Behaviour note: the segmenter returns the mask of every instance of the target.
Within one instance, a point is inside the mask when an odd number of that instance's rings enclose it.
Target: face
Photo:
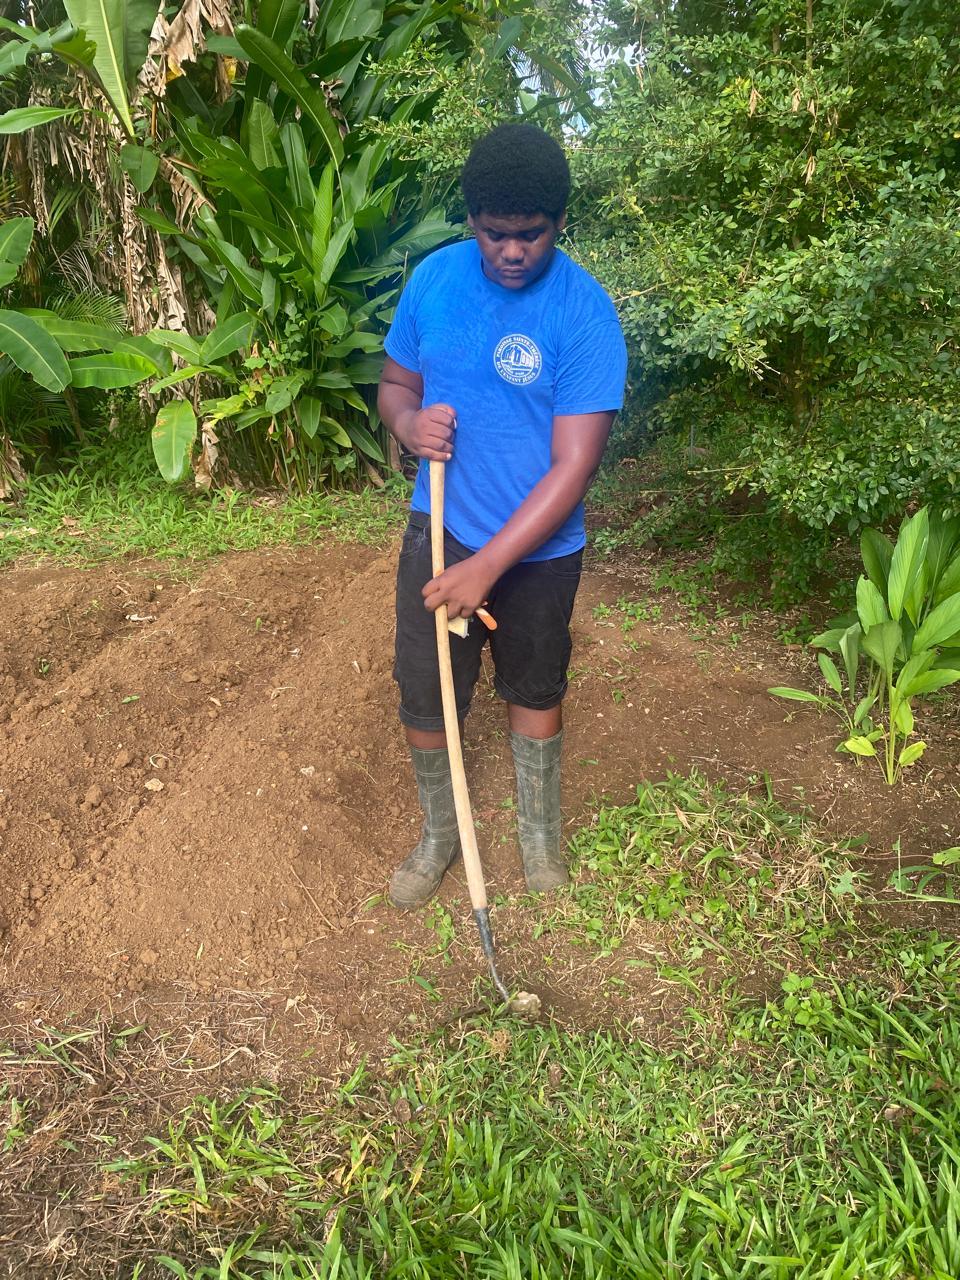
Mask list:
[[[556,240],[565,225],[565,213],[556,220],[545,214],[496,216],[482,212],[468,217],[468,223],[475,235],[482,256],[484,272],[492,280],[509,289],[520,289],[538,279],[549,265]]]

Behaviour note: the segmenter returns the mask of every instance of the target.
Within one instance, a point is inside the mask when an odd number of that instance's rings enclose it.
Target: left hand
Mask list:
[[[496,578],[478,557],[474,555],[448,568],[441,574],[429,581],[422,590],[425,607],[434,612],[441,604],[446,604],[449,618],[469,617],[487,600]]]

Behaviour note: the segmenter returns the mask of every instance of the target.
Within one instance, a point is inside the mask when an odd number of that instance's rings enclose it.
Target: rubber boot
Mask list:
[[[555,889],[569,882],[568,869],[561,848],[560,784],[561,776],[561,755],[563,731],[547,739],[532,739],[511,731],[510,738],[518,785],[518,831],[527,886],[531,892],[540,893]]]
[[[390,881],[389,898],[395,906],[407,909],[421,906],[434,895],[446,871],[460,851],[460,845],[447,748],[426,750],[410,747],[424,821],[420,842],[396,871]]]

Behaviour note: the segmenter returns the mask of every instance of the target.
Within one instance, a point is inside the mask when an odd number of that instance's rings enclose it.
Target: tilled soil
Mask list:
[[[453,1007],[471,1000],[472,959],[443,967],[427,917],[395,913],[382,898],[390,872],[417,839],[416,794],[398,724],[391,669],[394,556],[351,545],[226,556],[185,578],[148,563],[13,569],[0,576],[0,999],[10,1021],[55,1023],[105,1010],[176,1019],[178,1002],[218,1002],[220,1009],[263,1000],[310,1029],[311,1051],[334,1066],[343,1047],[377,1047],[425,1007],[425,985],[409,981],[412,960],[426,964],[434,988]],[[578,601],[565,763],[565,813],[571,831],[588,820],[599,796],[627,802],[639,780],[697,768],[745,787],[764,776],[785,803],[807,803],[835,833],[868,835],[867,858],[886,858],[899,838],[903,855],[916,859],[960,840],[960,748],[947,712],[933,709],[924,720],[928,751],[922,767],[891,792],[875,772],[836,755],[834,723],[769,697],[768,686],[810,680],[809,660],[757,632],[736,645],[697,638],[679,622],[638,623],[629,633],[595,606],[645,595],[643,566],[588,570]],[[511,821],[512,778],[501,708],[485,675],[468,726],[467,764],[491,894],[520,892],[523,884]],[[442,898],[466,929],[465,885],[459,868],[449,875]],[[593,1013],[556,994],[555,1012],[589,1020]],[[549,975],[533,973],[524,982],[549,986]]]

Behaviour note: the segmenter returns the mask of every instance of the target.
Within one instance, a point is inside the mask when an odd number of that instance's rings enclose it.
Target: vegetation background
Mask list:
[[[837,716],[846,769],[873,755],[891,786],[924,752],[913,715],[932,721],[946,760],[947,686],[960,681],[960,194],[960,29],[948,0],[0,0],[0,565],[27,554],[192,556],[344,532],[379,542],[400,516],[408,482],[374,409],[383,338],[403,282],[422,254],[465,233],[456,176],[473,140],[500,120],[532,120],[565,140],[577,183],[563,247],[603,281],[620,310],[631,356],[629,396],[595,495],[596,549],[695,550],[686,561],[657,560],[648,597],[595,606],[639,650],[636,627],[664,624],[704,640],[725,617],[718,581],[774,607],[769,630],[799,648],[826,598],[857,608],[815,638],[822,688],[773,691]],[[589,1015],[604,1023],[617,992],[643,996],[642,974],[670,997],[660,1036],[629,1028],[503,1024],[475,1011],[392,1049],[332,1087],[258,1049],[243,1088],[197,1064],[191,1027],[34,1025],[0,1041],[0,1178],[8,1182],[0,1255],[35,1262],[38,1275],[314,1280],[318,1277],[689,1277],[707,1280],[954,1280],[960,1272],[960,962],[955,941],[960,845],[938,850],[928,865],[870,864],[859,839],[837,841],[776,801],[761,740],[755,775],[735,791],[695,774],[640,784],[634,803],[599,809],[572,842],[577,883],[533,924],[526,900],[498,902],[498,917],[541,954],[563,939],[601,990]],[[475,968],[473,940],[439,901],[424,916],[438,943],[408,975],[430,1000],[440,964]],[[920,789],[894,813],[929,843],[941,837]],[[600,965],[646,926],[658,934],[620,975]],[[858,545],[864,571],[855,594],[846,587]],[[754,613],[724,631],[734,647]]]
[[[948,0],[779,0],[747,5],[721,0],[587,4],[572,0],[425,3],[192,0],[183,3],[5,0],[1,60],[5,317],[0,329],[0,495],[15,502],[32,476],[71,466],[84,444],[121,422],[153,450],[165,478],[204,489],[264,485],[298,490],[382,480],[396,464],[372,406],[381,342],[402,280],[420,254],[464,232],[455,176],[472,140],[499,119],[532,119],[566,139],[578,183],[565,247],[600,277],[619,305],[632,354],[630,398],[611,457],[644,459],[635,476],[664,475],[670,500],[623,538],[710,538],[716,565],[748,578],[758,563],[781,601],[808,592],[839,542],[926,501],[948,517],[959,509],[960,445],[956,388],[960,145],[959,36]]]

